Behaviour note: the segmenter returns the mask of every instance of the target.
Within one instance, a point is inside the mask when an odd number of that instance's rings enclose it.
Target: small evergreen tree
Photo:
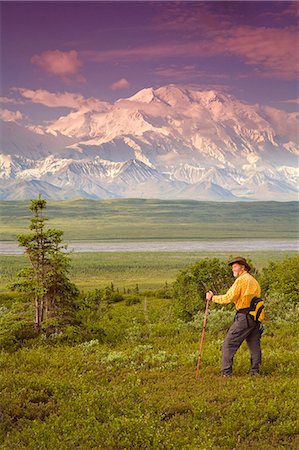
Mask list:
[[[78,296],[79,292],[75,285],[69,280],[68,275],[70,263],[70,257],[63,251],[68,247],[62,243],[63,231],[54,229],[45,229],[45,224],[48,219],[42,215],[46,207],[46,200],[39,195],[38,199],[32,200],[29,207],[33,215],[29,228],[32,232],[25,234],[21,234],[16,237],[20,246],[25,247],[25,253],[28,257],[30,262],[30,267],[22,269],[17,276],[18,280],[11,286],[12,289],[24,292],[29,299],[34,299],[35,313],[34,325],[38,333],[43,322],[56,318],[64,321],[68,323],[73,319],[74,307],[74,299]]]

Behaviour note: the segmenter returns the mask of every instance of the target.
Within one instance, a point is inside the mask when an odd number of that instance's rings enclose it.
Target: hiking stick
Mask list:
[[[203,327],[202,332],[200,344],[199,354],[197,364],[196,374],[196,378],[198,378],[198,374],[200,366],[202,350],[204,340],[204,336],[206,327],[208,313],[209,305],[209,301],[207,298],[205,311],[204,318]]]

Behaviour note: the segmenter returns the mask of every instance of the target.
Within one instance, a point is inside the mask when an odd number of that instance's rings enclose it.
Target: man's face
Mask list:
[[[244,271],[244,266],[239,264],[240,263],[235,263],[232,265],[232,269],[234,277],[236,278],[241,275]]]

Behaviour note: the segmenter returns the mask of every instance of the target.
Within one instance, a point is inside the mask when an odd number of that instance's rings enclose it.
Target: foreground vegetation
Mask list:
[[[82,241],[89,242],[96,241],[173,240],[211,239],[238,239],[251,238],[280,239],[297,238],[298,218],[298,202],[224,202],[170,201],[139,199],[116,199],[95,201],[89,200],[57,201],[48,201],[47,214],[51,221],[51,227],[64,230],[64,238],[68,241]],[[17,234],[25,231],[30,215],[27,208],[27,201],[0,201],[1,227],[0,240],[15,241]]]
[[[209,318],[210,329],[207,333],[199,379],[195,379],[195,368],[200,330],[198,322],[187,325],[171,318],[170,301],[151,298],[145,310],[144,302],[134,306],[115,305],[107,326],[108,334],[113,336],[114,344],[102,343],[96,340],[70,346],[45,344],[19,350],[13,354],[1,352],[1,449],[97,449],[270,449],[298,449],[296,420],[297,388],[296,374],[298,369],[293,355],[296,348],[295,336],[299,328],[286,322],[271,325],[263,339],[264,359],[261,377],[252,379],[247,375],[249,360],[248,350],[244,346],[235,357],[235,377],[230,380],[219,377],[220,347],[224,331],[220,331],[219,316],[211,314]]]
[[[294,357],[298,343],[298,258],[284,259],[285,254],[277,255],[276,261],[269,266],[268,255],[256,253],[251,258],[260,271],[264,266],[272,269],[260,277],[267,300],[265,333],[262,340],[263,352],[263,363],[260,377],[249,378],[249,352],[244,344],[236,355],[233,379],[224,379],[219,376],[221,344],[226,331],[234,316],[233,308],[211,305],[199,379],[194,378],[205,300],[191,291],[190,296],[197,301],[198,311],[186,322],[177,315],[176,300],[169,295],[170,287],[165,281],[172,281],[169,271],[177,275],[178,265],[182,268],[201,260],[200,255],[161,255],[138,255],[105,255],[76,255],[74,273],[85,289],[81,294],[77,312],[81,325],[70,327],[48,337],[43,334],[34,339],[23,333],[22,324],[32,317],[33,307],[16,294],[2,293],[0,309],[1,345],[0,361],[1,381],[1,402],[0,449],[102,449],[106,450],[131,449],[240,449],[291,449],[299,447],[296,405],[298,401],[298,360]],[[6,278],[24,260],[22,256],[6,257],[12,264],[6,264]],[[116,282],[114,278],[127,282],[126,276],[130,277],[131,292]],[[119,298],[111,295],[111,285],[104,288],[103,282],[114,281],[113,292],[122,294]],[[157,284],[158,273],[165,263],[163,283]],[[148,278],[148,284],[136,286],[143,276]],[[272,273],[279,282],[277,286],[269,282]],[[101,261],[107,272],[95,273],[96,268],[101,268]],[[293,288],[287,293],[289,284]],[[86,286],[93,286],[88,292]]]

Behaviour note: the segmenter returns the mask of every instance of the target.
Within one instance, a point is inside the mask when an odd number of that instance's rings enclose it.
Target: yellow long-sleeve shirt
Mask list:
[[[259,297],[261,293],[261,289],[259,284],[255,278],[247,272],[245,272],[237,278],[234,283],[229,289],[226,294],[222,295],[213,295],[212,301],[217,303],[222,304],[234,303],[237,310],[244,308],[248,308],[253,297],[255,296]]]

